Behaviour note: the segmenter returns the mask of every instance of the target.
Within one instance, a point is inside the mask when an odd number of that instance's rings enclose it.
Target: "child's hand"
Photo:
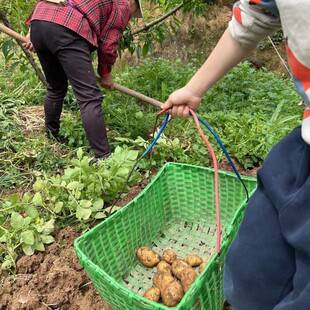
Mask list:
[[[169,97],[167,101],[163,104],[162,109],[170,109],[169,113],[174,116],[179,116],[184,118],[189,117],[189,109],[191,109],[195,111],[198,107],[200,103],[202,98],[201,98],[197,96],[185,87],[182,88],[177,90],[172,93]]]

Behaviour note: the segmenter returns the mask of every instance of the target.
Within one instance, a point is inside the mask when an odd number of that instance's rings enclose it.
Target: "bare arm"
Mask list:
[[[232,37],[228,29],[226,30],[216,46],[206,61],[191,79],[184,87],[173,92],[163,106],[163,109],[171,108],[171,114],[176,116],[189,117],[189,108],[196,110],[198,107],[204,94],[220,79],[241,61],[251,54],[251,50],[243,48]]]

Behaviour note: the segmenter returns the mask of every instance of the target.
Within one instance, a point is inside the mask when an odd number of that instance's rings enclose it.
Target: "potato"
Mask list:
[[[141,247],[136,251],[136,255],[138,259],[144,266],[149,267],[155,267],[158,263],[160,260],[160,255],[154,251],[147,247]]]
[[[163,260],[170,264],[176,259],[176,255],[171,249],[167,249],[163,251],[162,258]]]
[[[192,267],[187,267],[189,268],[185,268],[181,273],[180,278],[183,290],[186,292],[198,276],[196,272]]]
[[[159,301],[161,296],[160,289],[156,287],[152,287],[147,290],[143,296],[145,298],[151,301],[157,302]]]
[[[163,261],[161,261],[157,264],[157,268],[158,272],[162,272],[171,274],[171,265],[167,263],[168,262],[161,260]]]
[[[167,286],[172,282],[175,281],[173,276],[170,274],[161,272],[157,272],[153,277],[153,282],[154,286],[160,289],[161,293],[162,293]]]
[[[201,273],[203,269],[204,269],[207,264],[207,262],[204,262],[199,265],[199,270],[198,268],[199,273]]]
[[[182,285],[178,282],[174,280],[173,282],[169,283],[167,287],[164,290],[161,295],[162,297],[163,304],[169,307],[173,307],[177,305],[181,300],[184,294],[182,287]]]
[[[172,272],[176,277],[180,279],[181,274],[184,269],[190,267],[186,262],[182,260],[177,259],[175,260],[174,260],[171,266],[172,268]]]
[[[200,265],[203,261],[201,257],[197,255],[190,255],[185,258],[186,263],[193,267],[196,267]]]

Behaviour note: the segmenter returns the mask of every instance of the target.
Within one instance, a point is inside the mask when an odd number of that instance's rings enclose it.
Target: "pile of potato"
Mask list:
[[[146,247],[141,247],[136,251],[136,255],[139,261],[145,266],[149,268],[157,267],[157,271],[153,277],[153,286],[146,291],[143,297],[149,300],[157,302],[162,301],[163,304],[169,307],[175,307],[181,300],[186,291],[188,290],[198,275],[193,267],[199,267],[199,274],[206,264],[203,261],[201,257],[197,255],[189,255],[184,260],[178,259],[175,253],[170,249],[164,250],[161,256],[150,248]]]

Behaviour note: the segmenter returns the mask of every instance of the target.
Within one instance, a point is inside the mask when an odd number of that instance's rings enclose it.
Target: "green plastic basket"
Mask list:
[[[214,190],[214,173],[213,169],[183,164],[166,163],[146,188],[126,206],[92,229],[75,240],[75,249],[81,263],[86,270],[100,296],[115,310],[162,309],[171,309],[160,303],[152,302],[142,297],[145,291],[152,286],[152,277],[157,268],[147,268],[141,265],[136,258],[135,251],[141,246],[148,246],[161,254],[164,249],[169,248],[175,251],[178,257],[184,257],[190,254],[199,254],[208,264],[197,278],[178,305],[172,309],[209,309],[223,309],[224,298],[222,290],[222,269],[227,251],[237,231],[243,216],[243,212],[246,204],[246,194],[240,181],[231,173],[219,171],[219,191],[221,215],[222,242],[220,256],[216,255],[216,224]],[[251,195],[256,187],[256,182],[254,178],[242,177]]]

